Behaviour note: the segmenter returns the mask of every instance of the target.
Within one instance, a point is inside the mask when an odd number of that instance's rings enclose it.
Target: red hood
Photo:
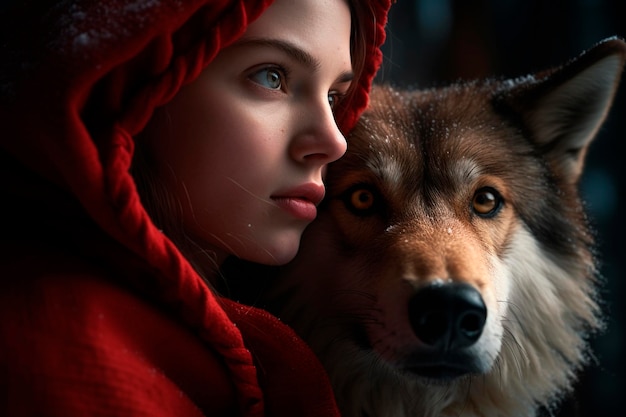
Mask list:
[[[12,220],[23,238],[40,239],[42,229],[80,238],[84,251],[113,264],[123,263],[128,270],[129,258],[139,273],[123,275],[129,284],[149,294],[156,302],[175,310],[178,320],[199,329],[198,333],[225,357],[242,396],[260,397],[260,393],[248,387],[257,387],[250,352],[245,349],[241,330],[231,322],[257,315],[261,321],[268,319],[263,314],[248,309],[243,313],[233,304],[223,302],[214,296],[173,244],[152,224],[139,199],[129,170],[134,148],[133,136],[143,128],[156,106],[164,104],[185,84],[193,80],[221,49],[234,41],[272,1],[266,0],[35,0],[18,2],[20,10],[4,13],[0,20],[2,62],[0,68],[0,152],[3,201],[17,201],[11,210]],[[378,46],[384,41],[384,27],[390,0],[372,0],[373,19],[369,22],[367,61],[349,109],[338,123],[345,132],[350,129],[367,103],[370,85],[382,59]],[[110,237],[110,245],[90,246],[90,228]],[[256,333],[257,338],[274,337]]]

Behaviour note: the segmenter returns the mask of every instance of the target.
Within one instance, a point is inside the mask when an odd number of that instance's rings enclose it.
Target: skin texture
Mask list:
[[[346,142],[334,119],[333,106],[349,88],[352,78],[350,47],[351,18],[347,3],[339,0],[278,0],[257,20],[250,25],[244,35],[234,44],[222,50],[197,80],[182,89],[174,99],[156,112],[146,131],[159,175],[171,190],[182,211],[184,231],[202,251],[214,253],[218,264],[231,253],[246,260],[268,264],[284,264],[296,255],[303,230],[316,216],[316,207],[324,193],[322,178],[326,164],[338,159],[346,151]]]

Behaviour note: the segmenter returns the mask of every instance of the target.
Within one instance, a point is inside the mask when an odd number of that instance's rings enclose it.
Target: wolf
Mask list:
[[[329,166],[326,179],[327,194],[315,221],[306,229],[297,258],[276,273],[265,292],[255,299],[295,329],[318,355],[328,372],[344,417],[460,416],[464,417],[535,416],[540,409],[553,411],[570,391],[579,373],[590,362],[589,337],[603,325],[598,296],[599,281],[593,233],[578,188],[588,148],[600,129],[613,102],[626,57],[626,43],[615,37],[598,43],[562,66],[514,79],[485,79],[424,90],[400,89],[377,84],[372,92],[370,105],[349,137],[347,155]]]

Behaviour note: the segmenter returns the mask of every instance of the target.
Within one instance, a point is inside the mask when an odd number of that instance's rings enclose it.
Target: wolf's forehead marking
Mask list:
[[[374,153],[371,158],[368,159],[365,164],[368,169],[387,186],[392,188],[394,190],[402,186],[402,184],[406,182],[406,174],[403,169],[399,158],[392,153],[388,153],[376,148],[370,144],[370,150]]]
[[[466,183],[471,183],[475,182],[482,173],[482,169],[478,163],[470,157],[466,156],[462,156],[451,166],[451,170],[450,174],[453,180],[457,181],[461,184]]]

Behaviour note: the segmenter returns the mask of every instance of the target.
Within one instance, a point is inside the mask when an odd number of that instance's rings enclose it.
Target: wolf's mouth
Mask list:
[[[428,379],[443,381],[447,381],[471,374],[481,373],[480,367],[476,360],[472,355],[462,352],[448,352],[444,353],[426,352],[416,354],[408,359],[400,368],[408,373]]]
[[[480,367],[475,358],[466,352],[460,351],[434,351],[430,349],[426,351],[413,352],[402,359],[398,358],[392,362],[394,367],[399,371],[414,377],[420,377],[426,379],[443,383],[469,375],[481,373]],[[365,328],[356,324],[351,330],[351,337],[354,343],[365,351],[374,352],[378,355],[380,355],[370,342]]]
[[[455,364],[431,364],[429,365],[405,367],[404,370],[411,374],[428,379],[442,381],[449,381],[470,374],[474,373],[474,371],[468,367]]]

